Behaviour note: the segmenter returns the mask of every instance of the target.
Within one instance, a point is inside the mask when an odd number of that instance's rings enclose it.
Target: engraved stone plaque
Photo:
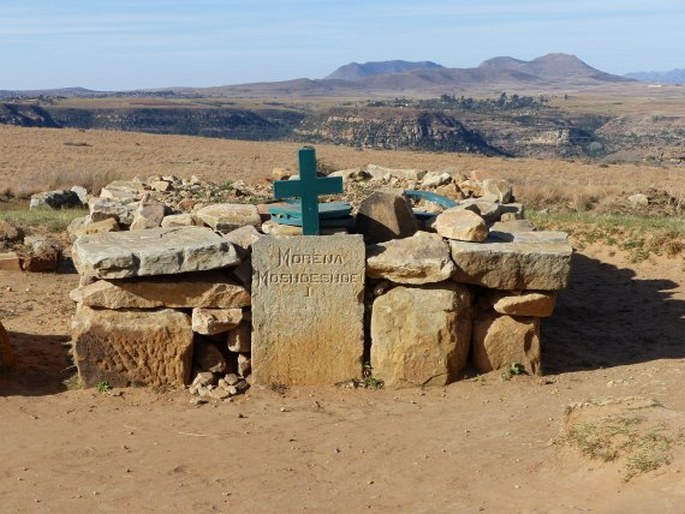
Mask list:
[[[304,236],[284,238],[265,237],[254,243],[252,258],[253,269],[252,288],[252,363],[254,384],[277,384],[295,385],[331,384],[360,377],[363,351],[363,334],[365,259],[365,246],[361,235],[338,235],[334,236]]]

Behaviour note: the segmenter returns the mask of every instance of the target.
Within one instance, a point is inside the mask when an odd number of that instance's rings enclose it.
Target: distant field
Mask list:
[[[196,137],[88,130],[0,127],[0,194],[24,195],[44,190],[81,184],[93,190],[113,179],[157,174],[189,177],[194,174],[214,181],[267,179],[275,167],[296,170],[296,151],[301,145],[295,143],[239,141]],[[679,197],[685,196],[685,167],[618,164],[614,165],[568,160],[553,160],[490,158],[468,154],[378,150],[362,150],[330,145],[316,145],[318,158],[330,168],[341,169],[362,166],[372,163],[390,167],[401,167],[439,170],[450,168],[468,175],[475,173],[479,178],[502,177],[513,181],[520,197],[548,197],[550,202],[571,201],[581,196],[594,195],[599,197],[620,192],[636,192],[656,187]]]

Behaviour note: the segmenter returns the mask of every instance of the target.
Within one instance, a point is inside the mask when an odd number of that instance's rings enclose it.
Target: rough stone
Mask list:
[[[246,377],[251,374],[251,358],[249,354],[245,353],[239,353],[237,360],[238,370],[238,374],[242,377]]]
[[[473,356],[474,364],[478,371],[482,373],[507,368],[513,364],[520,364],[531,374],[541,374],[540,358],[539,318],[515,317],[489,312],[491,313],[479,313],[474,322],[473,345]]]
[[[421,181],[421,186],[428,188],[434,188],[448,184],[453,181],[452,177],[449,173],[443,172],[428,172]]]
[[[232,352],[245,353],[251,353],[251,326],[250,322],[242,321],[239,326],[229,331],[227,335],[227,349]]]
[[[78,197],[82,206],[87,205],[89,198],[88,192],[86,188],[81,186],[76,185],[72,187],[71,186],[70,191],[76,194]]]
[[[3,253],[0,253],[0,270],[5,271],[21,271],[22,269],[20,256],[15,252],[7,252]]]
[[[19,242],[23,239],[25,234],[22,228],[8,221],[0,220],[0,242],[4,242],[13,243]]]
[[[366,243],[375,243],[412,236],[417,230],[417,224],[410,205],[403,195],[377,191],[361,202],[356,218],[355,232],[363,234]]]
[[[130,226],[130,230],[139,230],[159,227],[164,217],[165,211],[165,206],[161,202],[145,197],[134,211],[133,219]]]
[[[548,291],[504,291],[490,290],[488,293],[488,299],[496,312],[513,316],[518,316],[544,318],[552,316],[556,300],[556,293]]]
[[[223,233],[229,232],[246,225],[252,225],[258,228],[261,224],[261,219],[256,205],[246,204],[236,204],[224,203],[222,204],[212,204],[204,207],[195,212],[195,213],[202,221],[213,229]]]
[[[181,312],[168,309],[153,311],[129,311],[97,310],[84,306],[79,306],[72,324],[72,341],[74,357],[81,381],[85,387],[93,387],[100,382],[106,382],[113,387],[125,387],[129,385],[184,385],[190,378],[193,339],[190,316]]]
[[[221,352],[216,345],[210,342],[205,342],[201,341],[195,343],[193,354],[193,368],[214,373],[224,373],[226,370],[227,364]]]
[[[351,168],[349,169],[339,170],[332,173],[327,176],[332,177],[342,177],[344,182],[350,181],[351,182],[356,182],[366,180],[372,177],[365,169],[359,168]]]
[[[300,236],[303,234],[302,227],[280,224],[273,220],[268,220],[262,224],[261,229],[264,234],[276,236]],[[335,235],[346,234],[348,233],[348,229],[344,227],[320,227],[320,235]]]
[[[130,202],[138,200],[144,191],[144,186],[142,182],[134,180],[129,181],[123,180],[116,180],[102,188],[99,195],[101,199]]]
[[[55,190],[53,191],[38,193],[31,196],[29,207],[31,209],[56,209],[80,207],[83,205],[77,193],[69,190]]]
[[[197,307],[230,309],[250,306],[251,300],[248,291],[222,270],[205,272],[187,273],[176,275],[108,281],[100,280],[71,291],[70,297],[76,302],[92,307],[112,309],[151,309],[160,307],[179,308],[192,308]]]
[[[558,290],[567,286],[570,272],[572,249],[568,243],[553,242],[549,243],[533,243],[488,241],[481,243],[473,243],[457,241],[449,241],[452,258],[457,266],[453,278],[456,282],[474,284],[494,289],[511,290]],[[532,232],[528,234],[540,234],[540,232]]]
[[[252,245],[262,237],[258,230],[253,225],[246,225],[230,232],[224,235],[225,238],[232,243],[238,252],[241,258],[251,253]]]
[[[628,201],[630,205],[634,208],[639,207],[645,207],[649,205],[649,198],[647,195],[640,193],[628,196]]]
[[[490,226],[489,238],[493,240],[504,241],[515,241],[515,235],[522,232],[532,232],[536,231],[536,227],[531,221],[524,219],[512,219],[510,220],[496,222]]]
[[[365,171],[374,178],[379,179],[383,178],[388,175],[392,177],[405,180],[418,181],[422,179],[426,175],[427,171],[425,170],[411,169],[402,169],[388,168],[373,164],[368,164]]]
[[[508,181],[504,179],[484,179],[482,183],[482,188],[485,195],[491,195],[497,198],[500,203],[506,203],[510,202],[513,196],[513,191],[512,184]]]
[[[440,282],[449,278],[455,270],[455,266],[450,257],[450,249],[440,236],[426,232],[420,231],[410,237],[371,245],[367,247],[367,275],[371,278],[380,278],[403,284],[423,284]]]
[[[481,217],[488,223],[493,223],[500,220],[501,215],[503,212],[502,204],[481,198],[477,198],[475,199],[468,199],[460,202],[456,209],[464,209],[469,210],[477,214]]]
[[[122,225],[129,226],[133,221],[135,209],[137,208],[139,202],[133,201],[126,203],[99,198],[91,198],[88,203],[91,222],[97,222],[109,218],[113,218]]]
[[[484,219],[474,212],[457,207],[453,207],[445,210],[437,216],[432,226],[440,236],[450,239],[477,242],[483,241],[488,236],[488,229]]]
[[[252,366],[255,383],[266,385],[274,383],[311,385],[316,384],[332,384],[360,377],[363,343],[365,249],[362,237],[358,235],[305,237],[286,238],[262,238],[254,244],[252,258],[254,269],[252,291],[253,296],[252,313]]]
[[[183,214],[176,214],[165,216],[162,220],[160,225],[165,228],[172,227],[197,226],[204,226],[203,222],[196,216],[194,214],[187,213]]]
[[[62,253],[62,248],[60,243],[56,240],[49,237],[35,236],[37,237],[26,237],[23,243],[31,248],[28,255],[23,258],[22,263],[22,270],[32,272],[53,272],[57,270]]]
[[[239,259],[232,244],[208,228],[196,227],[180,227],[176,228],[160,228],[128,232],[117,232],[81,237],[72,246],[72,257],[79,274],[111,279],[141,276],[175,274],[184,272],[208,270],[238,265]]]
[[[371,317],[371,362],[374,376],[384,381],[387,386],[393,387],[430,385],[435,386],[444,385],[456,379],[458,374],[466,365],[470,343],[472,322],[471,294],[466,287],[452,282],[427,286],[415,287],[398,286],[374,300]]]
[[[120,231],[119,223],[113,218],[109,218],[94,222],[88,222],[88,217],[83,218],[78,218],[71,223],[67,229],[70,239],[72,243],[81,236],[112,232]]]
[[[192,328],[194,332],[204,335],[214,335],[227,332],[233,329],[239,325],[242,319],[242,310],[237,308],[235,309],[220,309],[194,308],[192,312]]]

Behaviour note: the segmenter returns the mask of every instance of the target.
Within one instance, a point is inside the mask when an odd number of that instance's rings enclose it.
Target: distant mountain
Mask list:
[[[5,98],[34,98],[40,96],[51,96],[76,97],[100,95],[104,95],[108,93],[94,91],[80,87],[71,87],[69,88],[46,89],[36,90],[0,90],[0,99]]]
[[[323,79],[326,80],[335,80],[356,81],[370,76],[388,74],[403,73],[418,70],[428,70],[445,69],[442,65],[429,61],[412,62],[400,60],[390,60],[392,61],[368,62],[361,64],[354,62],[340,67]]]
[[[495,69],[520,72],[537,78],[558,81],[569,80],[575,82],[583,81],[614,82],[624,82],[630,79],[597,70],[584,62],[574,55],[559,53],[552,53],[536,58],[530,61],[524,61],[508,57],[496,57],[482,63],[478,68]]]
[[[644,82],[661,83],[685,83],[685,69],[672,69],[674,70],[658,72],[657,71],[645,72],[632,72],[625,75],[625,77]]]

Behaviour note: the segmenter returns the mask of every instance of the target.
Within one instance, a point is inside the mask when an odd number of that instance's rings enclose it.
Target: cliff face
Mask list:
[[[0,103],[0,124],[14,125],[28,127],[57,127],[59,126],[52,118],[48,111],[38,105],[32,104],[4,103]]]
[[[242,109],[164,108],[89,109],[80,109],[55,107],[50,109],[53,118],[60,126],[87,129],[103,129],[144,132],[163,134],[175,134],[211,137],[256,140],[270,140],[283,138],[291,132],[293,127],[302,119],[303,115],[293,111],[267,111],[261,112]]]
[[[400,148],[440,151],[468,152],[486,155],[501,155],[505,153],[492,146],[477,132],[468,128],[456,118],[439,111],[402,111],[380,110],[356,112],[349,112],[342,110],[336,110],[308,118],[293,133],[297,139],[371,148],[393,149]]]

